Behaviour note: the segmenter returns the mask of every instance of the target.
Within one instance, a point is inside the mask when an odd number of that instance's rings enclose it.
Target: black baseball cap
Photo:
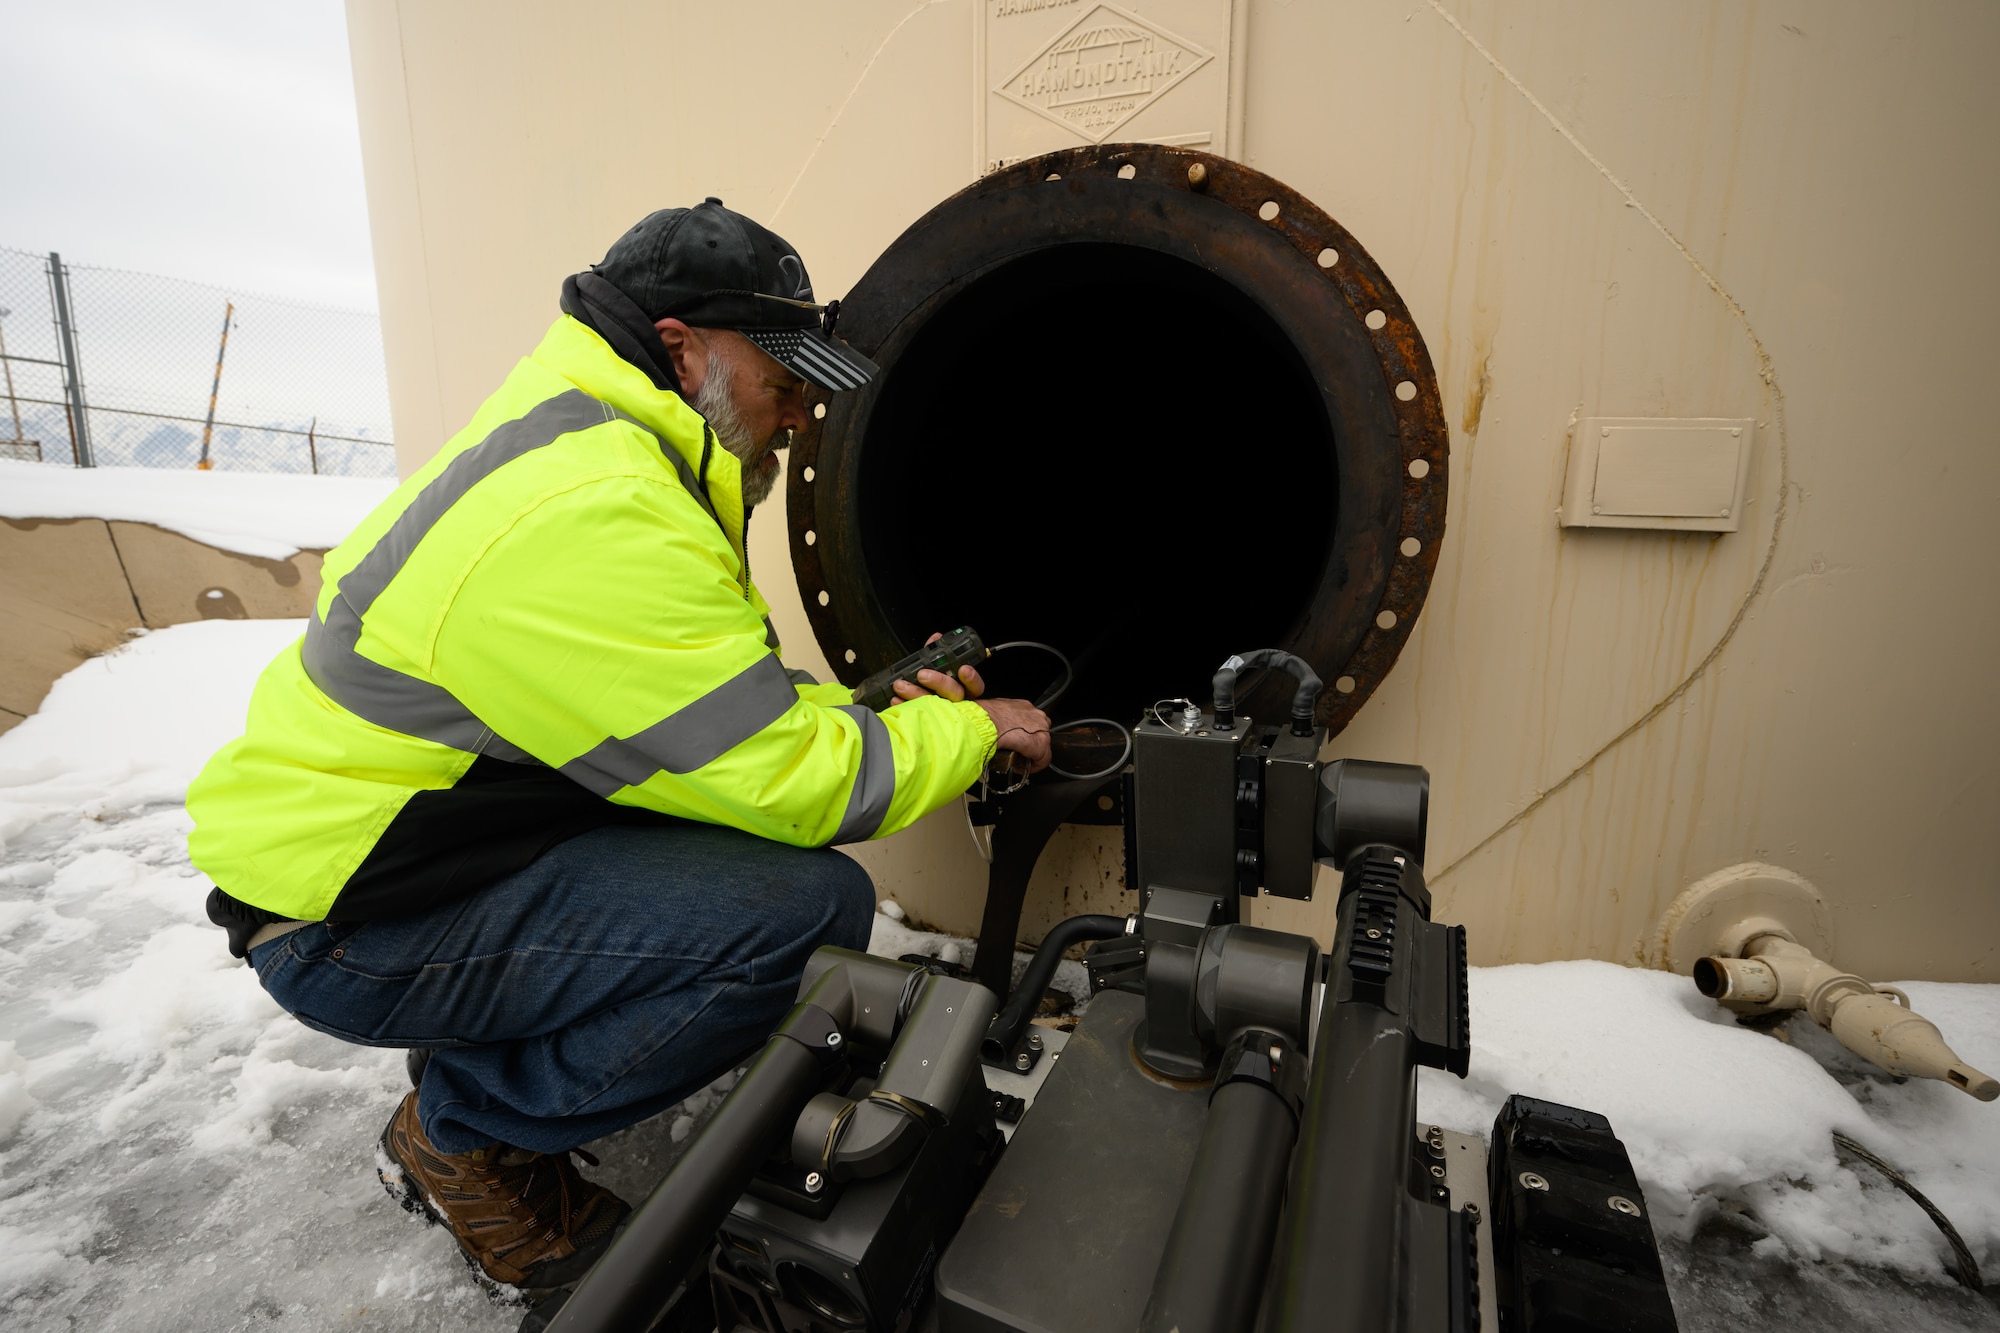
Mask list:
[[[808,382],[830,391],[857,389],[874,377],[879,367],[832,333],[840,303],[817,304],[801,258],[790,244],[756,222],[725,207],[720,199],[711,197],[691,208],[663,209],[648,215],[616,241],[594,271],[625,293],[652,320],[672,317],[693,326],[736,330]]]

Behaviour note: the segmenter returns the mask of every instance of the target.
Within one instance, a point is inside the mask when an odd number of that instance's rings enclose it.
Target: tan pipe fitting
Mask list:
[[[1933,1023],[1912,1011],[1907,996],[1893,988],[1875,986],[1857,975],[1838,970],[1779,929],[1748,937],[1741,957],[1707,956],[1695,961],[1691,973],[1699,991],[1738,1013],[1767,1013],[1801,1008],[1849,1049],[1891,1073],[1939,1080],[1988,1102],[2000,1097],[2000,1081],[1962,1062]]]

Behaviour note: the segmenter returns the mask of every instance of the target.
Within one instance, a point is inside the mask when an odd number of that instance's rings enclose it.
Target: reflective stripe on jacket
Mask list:
[[[727,825],[800,847],[863,840],[900,830],[965,790],[993,750],[994,726],[978,705],[926,697],[880,715],[852,703],[850,691],[783,668],[766,606],[748,576],[739,465],[679,396],[658,390],[586,327],[564,316],[456,437],[329,553],[309,632],[268,666],[254,690],[244,735],[213,756],[189,791],[192,860],[234,899],[295,919],[349,919],[415,910],[474,888],[493,863],[472,851],[435,866],[416,848],[387,844],[451,826],[454,799],[502,789],[519,795],[504,832],[530,850],[586,826],[656,813]],[[566,812],[542,833],[515,827],[559,806]],[[368,893],[344,892],[367,864]]]

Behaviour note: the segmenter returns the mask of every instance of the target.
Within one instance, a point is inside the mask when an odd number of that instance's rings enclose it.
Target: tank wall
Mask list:
[[[1197,72],[1129,124],[1132,138],[1189,129],[1310,196],[1364,242],[1398,286],[1430,344],[1453,432],[1448,534],[1430,600],[1400,663],[1332,752],[1425,763],[1435,780],[1429,863],[1442,918],[1467,922],[1478,962],[1641,957],[1658,914],[1687,882],[1738,860],[1775,861],[1811,878],[1830,899],[1841,964],[1874,976],[1993,980],[2000,963],[2000,875],[1988,846],[2000,807],[2000,710],[1990,684],[2000,652],[2000,529],[1982,517],[2000,496],[2000,453],[1984,389],[2000,290],[2000,93],[1981,65],[2000,37],[2000,12],[1972,5],[1237,4],[1163,1],[1123,6],[1175,40]],[[1018,54],[1084,18],[1091,1],[695,5],[617,0],[570,6],[350,0],[349,15],[397,433],[406,470],[435,450],[554,318],[557,286],[648,209],[718,195],[798,244],[823,295],[839,295],[902,229],[995,157],[1083,142],[1072,130],[995,94]],[[1758,423],[1742,528],[1723,535],[1567,529],[1556,523],[1574,421],[1589,416],[1753,417]],[[858,855],[915,915],[966,933],[976,929],[985,874],[955,806]],[[1105,835],[1068,829],[1037,870],[1028,925],[1107,904]],[[755,523],[751,550],[791,662],[825,671],[790,578],[781,515]],[[1332,902],[1258,904],[1261,920],[1324,935]],[[968,387],[968,410],[1004,409],[1012,380]]]

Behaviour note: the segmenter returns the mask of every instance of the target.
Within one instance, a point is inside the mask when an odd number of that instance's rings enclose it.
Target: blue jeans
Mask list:
[[[309,925],[252,949],[250,961],[272,998],[308,1026],[350,1042],[387,1047],[436,1047],[419,1089],[419,1116],[432,1145],[449,1155],[498,1142],[537,1151],[560,1152],[655,1115],[713,1080],[761,1043],[789,1009],[809,954],[823,944],[865,949],[874,907],[873,884],[859,864],[830,849],[797,849],[719,826],[680,824],[597,829],[560,844],[517,873],[483,890],[416,916]]]

